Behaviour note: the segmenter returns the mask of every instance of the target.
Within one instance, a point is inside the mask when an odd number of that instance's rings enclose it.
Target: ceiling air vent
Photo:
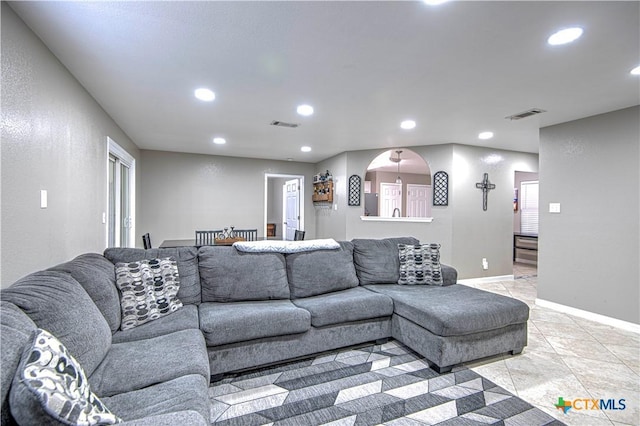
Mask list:
[[[533,108],[526,111],[520,113],[505,117],[506,119],[515,120],[519,120],[525,118],[542,113],[546,112],[547,111],[539,108]]]
[[[291,123],[280,121],[275,120],[270,123],[270,124],[274,126],[285,127],[291,128],[295,128],[299,127],[299,124],[293,123]]]

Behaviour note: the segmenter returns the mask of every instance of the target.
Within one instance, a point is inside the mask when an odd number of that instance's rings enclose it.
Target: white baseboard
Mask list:
[[[625,321],[599,314],[575,308],[542,299],[536,298],[535,303],[539,306],[559,311],[565,313],[611,326],[640,334],[640,324],[637,324]]]
[[[510,275],[496,276],[465,279],[460,280],[456,281],[460,284],[479,284],[497,281],[501,281],[514,280],[514,275],[512,274]]]

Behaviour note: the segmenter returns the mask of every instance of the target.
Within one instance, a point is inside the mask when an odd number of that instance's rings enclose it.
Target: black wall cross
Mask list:
[[[481,189],[482,189],[483,193],[483,210],[485,211],[487,210],[488,200],[488,191],[496,188],[495,184],[491,184],[488,177],[488,173],[484,173],[484,177],[482,182],[478,183],[476,183],[476,188]]]

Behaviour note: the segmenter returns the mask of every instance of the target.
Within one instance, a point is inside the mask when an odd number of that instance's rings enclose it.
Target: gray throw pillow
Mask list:
[[[413,285],[417,285],[424,284],[442,286],[443,280],[440,259],[439,244],[432,244],[412,245],[398,244],[399,259],[400,263],[398,284]]]
[[[172,258],[165,258],[161,259],[143,260],[135,262],[116,264],[116,284],[121,293],[121,302],[122,316],[121,329],[126,330],[159,318],[174,312],[183,306],[182,302],[177,298],[180,282],[176,260]]]
[[[105,407],[100,400],[91,390],[85,373],[81,366],[68,352],[62,343],[46,330],[38,329],[34,333],[32,343],[26,346],[14,378],[10,393],[10,408],[13,416],[19,424],[46,425],[110,425],[123,421]]]

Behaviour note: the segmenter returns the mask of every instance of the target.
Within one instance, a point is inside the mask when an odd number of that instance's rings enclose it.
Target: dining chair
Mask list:
[[[256,241],[257,239],[257,229],[246,229],[242,230],[234,229],[233,233],[234,233],[235,238],[236,237],[244,238],[245,241]]]
[[[295,241],[299,241],[304,240],[305,232],[306,231],[296,230],[295,229],[294,240]]]
[[[195,246],[213,245],[215,244],[215,240],[218,235],[222,234],[222,230],[195,230]]]
[[[143,245],[144,249],[151,249],[152,247],[150,239],[150,235],[149,233],[145,233],[142,237]]]

